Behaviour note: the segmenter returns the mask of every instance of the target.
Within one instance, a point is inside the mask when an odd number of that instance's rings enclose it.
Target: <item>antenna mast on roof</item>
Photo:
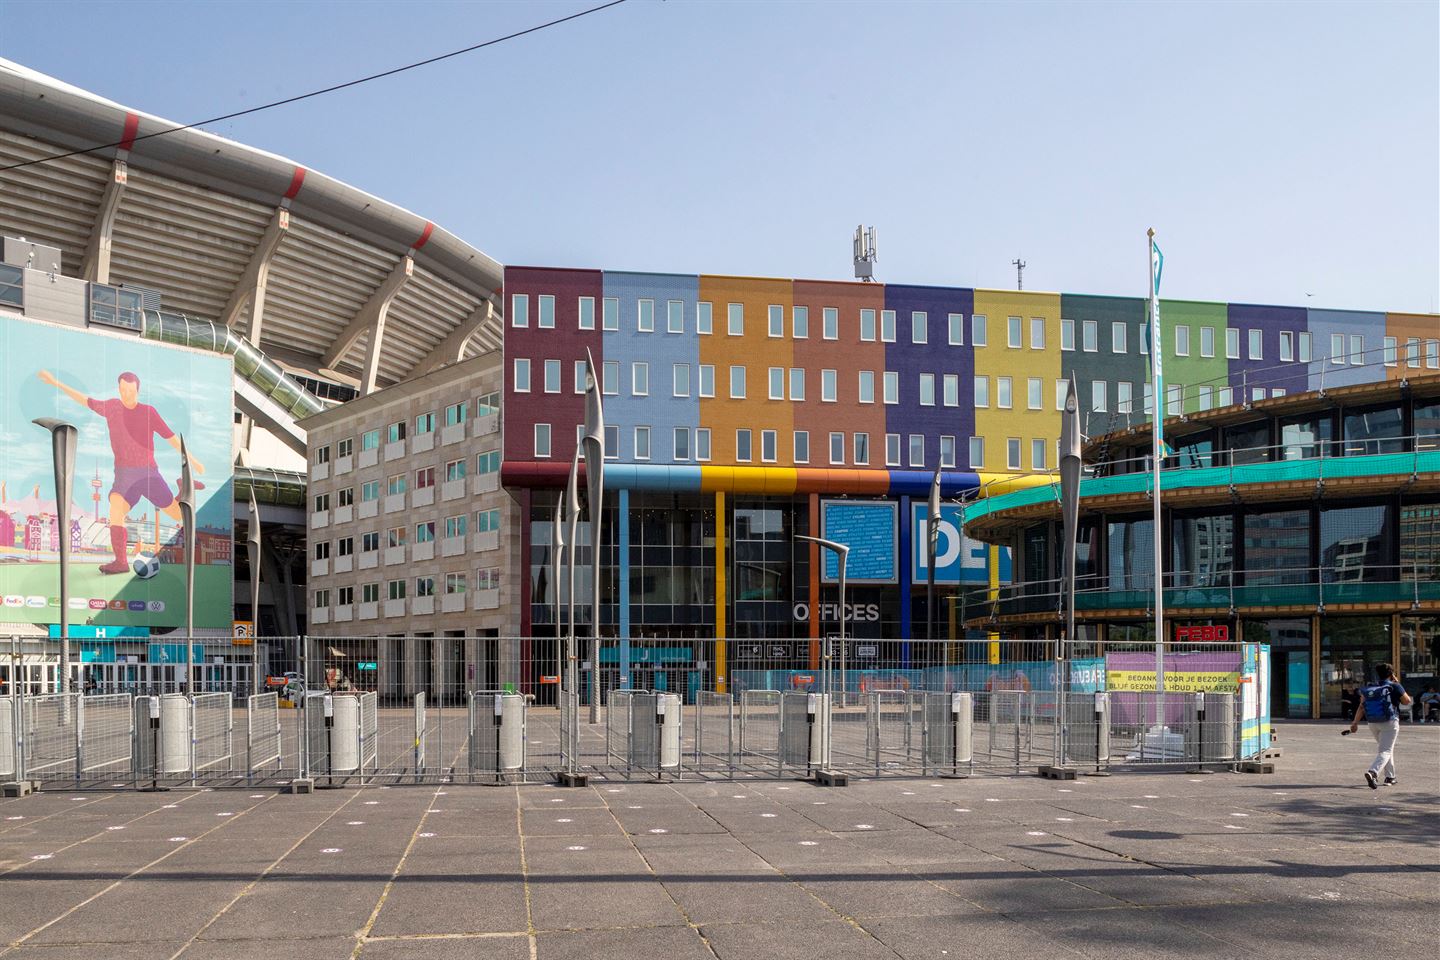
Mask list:
[[[1017,291],[1023,291],[1023,271],[1027,265],[1025,261],[1017,258],[1011,262],[1017,268]]]
[[[874,264],[877,258],[876,251],[876,232],[873,226],[866,228],[862,225],[857,227],[854,235],[853,244],[854,274],[857,279],[863,282],[872,282],[874,278]]]

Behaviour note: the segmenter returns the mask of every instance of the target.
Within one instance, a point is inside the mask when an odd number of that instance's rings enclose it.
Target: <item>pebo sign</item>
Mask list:
[[[848,622],[877,622],[881,619],[877,603],[846,603],[844,620]],[[820,606],[820,618],[822,622],[839,620],[839,605],[832,602],[822,602]],[[794,604],[792,612],[794,620],[798,622],[808,622],[810,618],[810,609],[808,603],[798,602]]]
[[[1230,641],[1230,631],[1228,625],[1203,625],[1187,626],[1177,625],[1175,631],[1175,638],[1177,642],[1217,642],[1224,643]]]

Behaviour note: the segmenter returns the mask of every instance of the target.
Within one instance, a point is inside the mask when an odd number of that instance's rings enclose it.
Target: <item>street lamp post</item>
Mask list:
[[[195,487],[185,440],[183,435],[179,435],[181,466],[180,491],[176,499],[182,515],[184,552],[186,577],[186,694],[194,695],[194,577],[196,536],[195,523]]]
[[[73,424],[54,418],[37,418],[33,422],[51,433],[59,547],[59,629],[61,644],[60,682],[62,694],[70,691],[69,607],[69,580],[71,501],[78,430]]]
[[[252,484],[250,491],[248,509],[247,547],[250,570],[251,613],[252,623],[250,640],[251,646],[252,694],[260,694],[261,684],[259,673],[259,645],[258,638],[260,622],[259,609],[259,597],[262,555],[262,537],[259,510]]]
[[[588,375],[583,439],[592,558],[592,621],[593,639],[591,651],[591,690],[589,720],[591,724],[599,723],[601,630],[600,623],[600,603],[601,525],[603,513],[605,438],[602,397],[602,385],[592,356],[587,347],[587,361]],[[629,585],[621,584],[618,589],[627,589]]]

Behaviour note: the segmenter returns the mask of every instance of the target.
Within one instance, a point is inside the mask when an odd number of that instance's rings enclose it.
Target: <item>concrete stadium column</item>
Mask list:
[[[809,568],[809,602],[808,633],[810,640],[808,646],[808,666],[811,671],[820,670],[820,625],[821,561],[820,546],[812,541],[808,544]],[[808,498],[809,532],[811,536],[820,536],[820,498],[818,493],[811,493]]]
[[[85,280],[102,284],[109,284],[113,228],[116,215],[128,181],[127,150],[121,150],[112,167],[111,175],[97,210],[91,233],[82,261],[80,275]]]
[[[263,315],[271,260],[289,229],[289,210],[287,205],[278,207],[255,249],[245,270],[235,285],[219,319],[224,325],[233,327],[248,302],[251,308],[247,339],[258,347],[263,330]]]
[[[909,668],[911,657],[912,619],[912,596],[910,580],[911,556],[911,501],[909,496],[902,496],[900,500],[899,517],[899,591],[901,606],[900,635],[901,641],[901,669]]]
[[[622,690],[631,688],[630,641],[631,632],[630,581],[629,490],[621,488],[618,492],[617,526],[618,562],[618,581],[617,585],[619,616],[618,632],[619,638],[619,685]]]
[[[726,567],[726,510],[725,495],[723,491],[716,491],[715,498],[715,599],[716,604],[715,691],[722,694],[728,691],[727,675],[726,614],[727,590]]]

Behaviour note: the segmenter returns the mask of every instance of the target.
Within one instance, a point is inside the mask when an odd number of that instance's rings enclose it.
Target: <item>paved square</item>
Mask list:
[[[1440,929],[1440,726],[1404,726],[1399,749],[1401,785],[1372,793],[1360,778],[1373,744],[1368,736],[1341,739],[1333,723],[1280,725],[1284,756],[1277,776],[1145,772],[1061,782],[1031,776],[958,780],[871,780],[833,791],[796,781],[599,783],[589,788],[443,786],[377,787],[292,796],[268,788],[154,793],[55,790],[0,804],[0,956],[18,958],[387,958],[756,960],[969,957],[1307,957],[1356,955],[1382,940],[1386,954],[1431,955]]]

